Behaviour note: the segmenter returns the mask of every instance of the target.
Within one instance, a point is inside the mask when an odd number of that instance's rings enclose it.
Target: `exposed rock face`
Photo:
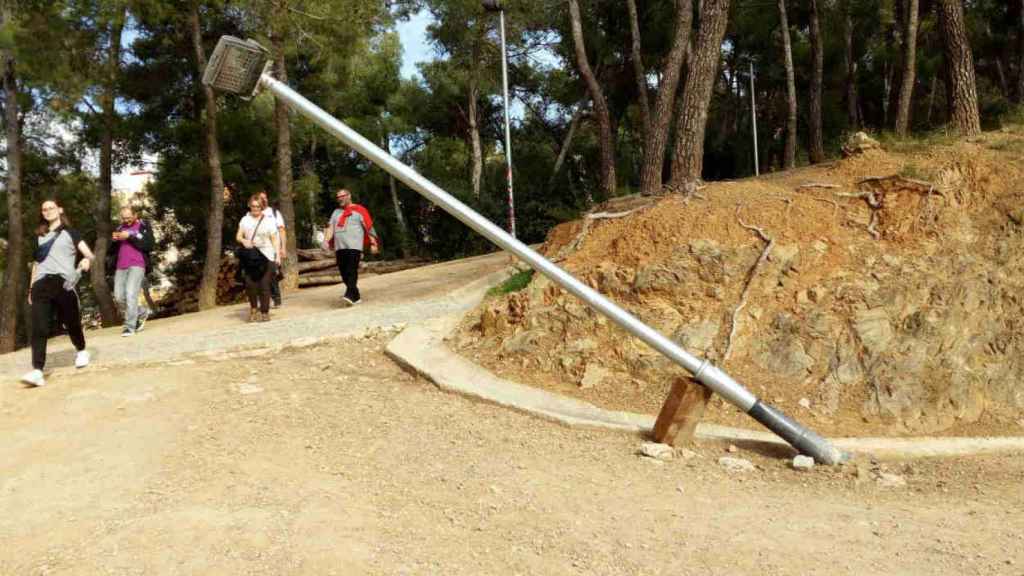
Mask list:
[[[936,181],[955,182],[946,189],[875,179],[873,206],[852,194],[841,197],[828,190],[811,199],[804,191],[782,202],[744,195],[739,185],[708,193],[716,200],[698,208],[669,199],[663,201],[637,221],[604,223],[587,236],[591,252],[565,262],[573,273],[694,354],[720,362],[732,333],[727,372],[768,399],[807,399],[815,414],[825,416],[841,414],[917,432],[938,431],[991,414],[1014,421],[1024,415],[1024,220],[1024,195],[1006,182],[994,182],[985,165],[959,164],[939,171]],[[680,369],[538,275],[524,291],[487,304],[473,330],[484,337],[470,347],[500,349],[505,357],[587,388],[670,382]],[[744,298],[743,287],[765,244],[736,223],[737,205],[758,206],[744,214],[776,239],[766,260],[759,265]],[[871,221],[877,222],[876,236],[865,230]],[[740,313],[734,313],[743,297],[746,301]]]

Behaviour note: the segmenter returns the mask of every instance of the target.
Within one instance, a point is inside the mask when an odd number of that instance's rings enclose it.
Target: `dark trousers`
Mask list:
[[[270,293],[272,301],[279,306],[282,300],[281,295],[278,276],[277,272],[278,268],[277,264],[272,262],[269,266],[273,269],[270,287]]]
[[[347,249],[336,250],[336,263],[343,281],[346,286],[346,291],[344,296],[353,302],[360,301],[360,294],[357,286],[359,265],[362,254],[361,250]]]
[[[59,276],[48,275],[34,283],[31,288],[32,303],[31,308],[32,320],[31,339],[33,368],[41,370],[45,367],[47,342],[51,329],[51,319],[56,308],[59,321],[65,326],[75,348],[79,351],[84,350],[86,345],[81,323],[78,295],[75,291],[63,289],[64,279]]]
[[[268,313],[270,308],[270,301],[271,279],[274,273],[274,264],[269,262],[262,276],[254,281],[248,274],[244,274],[247,294],[251,308],[258,308],[264,314]]]

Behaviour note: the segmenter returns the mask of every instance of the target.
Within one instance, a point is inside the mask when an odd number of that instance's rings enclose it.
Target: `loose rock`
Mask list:
[[[805,455],[798,455],[793,458],[791,464],[792,468],[798,470],[810,470],[814,468],[815,462],[813,458]]]
[[[660,460],[671,460],[674,455],[674,449],[670,446],[666,444],[651,442],[644,442],[640,447],[639,451],[641,455]]]
[[[698,453],[690,449],[686,448],[680,448],[676,450],[676,454],[685,460],[689,460],[694,458],[698,456]]]
[[[239,385],[239,392],[244,395],[254,394],[262,392],[263,390],[262,388],[256,385],[248,383],[244,383]]]
[[[733,472],[746,472],[755,470],[754,464],[745,459],[725,456],[718,459],[718,463],[727,470]]]

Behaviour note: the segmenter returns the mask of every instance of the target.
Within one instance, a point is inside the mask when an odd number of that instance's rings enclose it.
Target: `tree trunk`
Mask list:
[[[280,100],[275,98],[275,124],[277,139],[277,188],[280,211],[285,220],[287,237],[286,244],[287,257],[284,262],[284,278],[281,284],[282,288],[288,289],[297,288],[298,284],[297,257],[297,235],[292,184],[292,161],[288,107]],[[275,77],[284,84],[288,81],[284,50],[285,40],[284,28],[289,17],[285,0],[281,0],[275,4],[275,23],[272,32],[271,41],[275,66]]]
[[[631,35],[631,57],[636,84],[641,120],[641,135],[645,142],[651,127],[651,113],[648,95],[648,88],[645,70],[642,59],[638,13],[635,0],[626,0],[629,15]]]
[[[823,141],[822,108],[823,62],[824,58],[823,43],[821,36],[818,6],[817,0],[810,0],[810,40],[812,52],[812,73],[809,100],[809,133],[810,137],[809,158],[811,163],[819,163],[825,160]]]
[[[112,170],[114,133],[117,120],[116,101],[116,88],[120,70],[121,40],[125,18],[125,10],[121,7],[110,24],[110,30],[106,76],[101,102],[103,123],[101,136],[99,196],[95,213],[96,242],[94,247],[95,261],[90,271],[92,283],[103,325],[110,326],[117,323],[117,312],[107,280],[105,263],[113,229],[111,212],[112,192]]]
[[[926,121],[926,125],[931,126],[934,103],[937,91],[938,77],[937,73],[932,77],[928,100]]]
[[[791,169],[795,167],[796,163],[797,121],[797,107],[795,83],[795,75],[793,63],[792,50],[785,0],[777,0],[780,18],[780,25],[783,41],[784,59],[787,88],[787,126],[784,159],[784,169]]]
[[[1009,86],[1009,82],[1005,72],[1003,64],[1000,56],[995,56],[993,60],[996,72],[997,80],[1000,87],[1001,94],[1008,100],[1012,99],[1012,94]]]
[[[916,41],[919,18],[919,0],[908,0],[908,9],[905,15],[906,26],[904,30],[903,45],[903,53],[904,57],[902,75],[902,79],[897,110],[895,129],[897,136],[905,137],[908,131],[911,115],[911,107],[916,68]]]
[[[1018,0],[1018,20],[1017,24],[1018,40],[1018,51],[1017,55],[1018,59],[1017,66],[1017,103],[1024,103],[1024,0]]]
[[[974,62],[964,19],[962,0],[939,0],[938,5],[946,58],[949,65],[950,78],[952,84],[951,123],[962,136],[973,136],[981,133]]]
[[[7,164],[6,193],[8,223],[7,252],[3,278],[3,286],[0,292],[0,353],[14,352],[17,342],[18,313],[21,303],[27,299],[21,288],[24,277],[24,234],[21,201],[21,155],[22,139],[17,96],[17,79],[13,52],[0,49],[0,64],[3,68],[3,87],[5,96],[6,160]],[[0,13],[0,26],[13,20],[10,2],[4,1]]]
[[[551,175],[548,182],[548,190],[552,189],[570,148],[574,136],[583,113],[583,101],[577,107],[572,116],[566,133],[561,143]]]
[[[482,149],[480,135],[478,114],[479,78],[480,59],[474,55],[470,73],[468,95],[468,132],[471,148],[471,180],[473,197],[479,200],[480,194],[482,170]]]
[[[844,54],[846,77],[846,88],[845,92],[848,124],[852,130],[856,130],[860,127],[858,108],[857,83],[856,79],[858,65],[854,54],[853,29],[853,21],[850,9],[850,0],[846,0],[843,7],[844,11]]]
[[[613,197],[616,190],[615,144],[609,110],[602,89],[591,68],[586,53],[582,29],[580,10],[577,0],[568,0],[575,53],[580,74],[586,85],[592,101],[594,114],[598,123],[600,155],[600,185],[606,196]]]
[[[890,81],[886,89],[887,107],[887,114],[885,127],[895,127],[898,110],[899,100],[903,79],[903,60],[897,56],[887,63],[889,72],[888,77]],[[906,23],[905,8],[908,0],[892,0],[894,16],[893,24],[889,28],[887,38],[889,53],[895,55],[900,55],[904,54]]]
[[[729,0],[704,0],[695,49],[689,60],[689,70],[684,87],[684,92],[677,126],[671,178],[669,186],[673,190],[684,191],[701,176],[707,114],[716,77],[723,36],[728,22]]]
[[[402,207],[399,199],[397,183],[395,177],[388,173],[389,192],[399,230],[401,235],[400,250],[400,256],[404,258],[409,255],[409,250],[412,245],[412,239],[402,211]],[[390,148],[390,139],[389,134],[385,131],[382,138],[382,149],[389,154],[391,153]]]
[[[650,128],[646,133],[640,177],[640,194],[647,195],[661,193],[665,151],[672,119],[672,109],[675,104],[679,81],[689,47],[692,23],[692,0],[676,0],[675,32],[672,47],[663,64],[661,72],[661,79],[656,98],[654,112]]]
[[[207,163],[210,179],[210,194],[209,211],[207,217],[207,242],[202,275],[198,296],[198,305],[200,310],[210,309],[216,306],[216,301],[223,241],[224,186],[217,135],[217,106],[215,93],[212,88],[203,84],[202,89],[206,107],[205,131]],[[198,73],[202,75],[207,63],[203,46],[198,4],[193,2],[190,13],[190,25],[193,47],[196,59]]]

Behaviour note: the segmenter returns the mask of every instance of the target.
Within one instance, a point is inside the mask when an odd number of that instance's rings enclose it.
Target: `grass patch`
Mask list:
[[[885,150],[900,153],[922,153],[935,146],[947,146],[955,143],[960,139],[955,133],[944,128],[939,128],[929,132],[917,134],[911,137],[899,138],[892,132],[884,132],[877,137]]]
[[[489,289],[487,293],[488,297],[498,297],[507,294],[523,290],[530,282],[534,274],[534,269],[527,270],[518,272],[510,277],[500,284]]]
[[[1024,140],[1017,138],[1004,138],[1002,139],[993,141],[988,143],[987,147],[993,150],[1016,153],[1024,153]]]
[[[1008,108],[1009,109],[1000,116],[999,121],[1002,126],[1017,128],[1013,131],[1019,131],[1022,126],[1024,126],[1024,105],[1020,104]]]
[[[931,179],[933,175],[929,172],[927,172],[915,163],[913,162],[907,162],[900,171],[899,175],[905,178],[924,181],[927,181]]]

